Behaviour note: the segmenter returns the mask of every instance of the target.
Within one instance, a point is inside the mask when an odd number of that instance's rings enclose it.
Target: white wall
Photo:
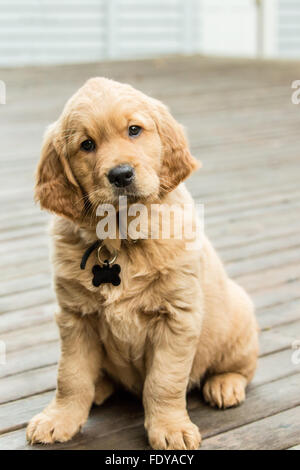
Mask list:
[[[194,52],[198,31],[197,18],[198,12],[197,8],[199,4],[198,0],[115,0],[114,5],[114,24],[112,33],[115,37],[113,49],[113,54],[118,57],[154,56],[158,54],[166,54],[182,52]]]
[[[278,49],[278,54],[283,57],[295,57],[300,58],[300,0],[277,0],[279,4],[278,15],[278,41],[277,45]]]
[[[168,54],[201,52],[205,54],[236,56],[300,57],[300,0],[0,0],[0,66],[19,66],[29,64],[51,64],[85,62],[124,58],[153,57]],[[262,6],[257,11],[257,2]]]
[[[0,0],[0,65],[14,65],[45,63],[56,63],[98,60],[100,56],[105,54],[105,8],[106,0],[5,0]]]
[[[0,65],[14,66],[28,64],[85,62],[111,58],[145,57],[167,54],[196,52],[199,48],[199,0],[6,0],[0,0]]]

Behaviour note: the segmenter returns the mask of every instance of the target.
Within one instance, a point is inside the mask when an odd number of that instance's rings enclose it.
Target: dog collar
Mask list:
[[[80,265],[80,269],[84,270],[89,257],[93,251],[97,249],[97,256],[99,263],[93,266],[92,271],[93,276],[92,283],[94,287],[98,287],[102,284],[111,284],[114,286],[120,285],[121,281],[120,276],[121,268],[119,264],[115,264],[118,255],[117,250],[110,259],[102,259],[101,252],[104,247],[103,242],[97,239],[84,253]]]

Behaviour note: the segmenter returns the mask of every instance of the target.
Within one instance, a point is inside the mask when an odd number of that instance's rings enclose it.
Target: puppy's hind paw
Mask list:
[[[207,379],[203,389],[203,394],[205,401],[214,407],[217,407],[221,409],[237,406],[245,400],[245,390],[247,383],[246,378],[237,373],[225,373],[223,374],[216,375]]]

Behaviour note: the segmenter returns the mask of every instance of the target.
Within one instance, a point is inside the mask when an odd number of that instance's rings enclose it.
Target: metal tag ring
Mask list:
[[[104,248],[104,245],[100,245],[97,251],[97,257],[100,264],[103,265],[107,263],[109,264],[107,265],[111,265],[116,261],[118,254],[116,250],[110,259],[104,259],[104,261],[101,257],[101,249]]]

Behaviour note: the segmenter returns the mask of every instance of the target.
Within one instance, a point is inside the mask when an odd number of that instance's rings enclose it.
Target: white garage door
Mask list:
[[[254,0],[202,0],[201,16],[202,18],[202,49],[204,53],[220,55],[255,56],[256,52],[256,5]]]

